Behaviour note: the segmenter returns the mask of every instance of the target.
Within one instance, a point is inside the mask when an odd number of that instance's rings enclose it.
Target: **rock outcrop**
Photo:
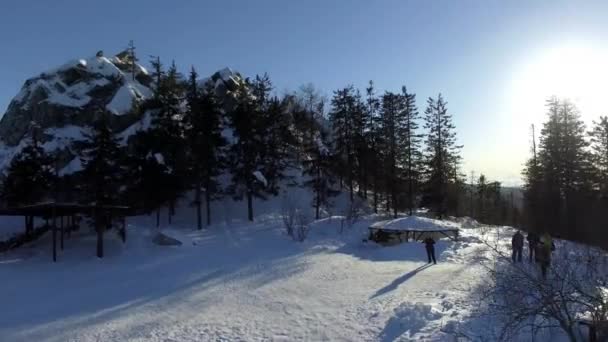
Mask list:
[[[94,57],[74,60],[54,69],[42,73],[26,81],[21,90],[10,103],[6,112],[0,121],[0,172],[7,167],[13,156],[21,150],[32,130],[32,125],[36,125],[41,132],[39,136],[45,150],[55,155],[62,174],[78,171],[78,163],[74,158],[73,143],[85,139],[82,132],[87,130],[102,112],[111,113],[110,123],[113,129],[119,133],[125,143],[132,134],[150,127],[150,114],[134,110],[134,106],[153,96],[153,81],[147,70],[139,64],[132,62],[127,52],[122,52],[112,57],[105,57],[103,52],[99,50]],[[242,81],[241,74],[225,68],[200,81],[201,85],[211,86],[221,98],[226,98]]]

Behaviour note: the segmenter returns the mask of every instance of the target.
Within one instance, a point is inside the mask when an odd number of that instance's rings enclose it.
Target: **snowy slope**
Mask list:
[[[276,215],[258,216],[254,225],[237,220],[212,226],[208,230],[196,231],[182,210],[178,223],[164,229],[165,233],[184,242],[181,247],[162,247],[152,244],[154,216],[130,219],[127,244],[123,245],[114,234],[108,234],[105,259],[94,258],[95,236],[84,232],[75,240],[68,240],[57,264],[51,263],[49,236],[31,246],[0,256],[0,276],[11,281],[1,283],[0,292],[6,295],[0,308],[0,340],[15,341],[379,341],[407,341],[412,339],[430,341],[454,341],[453,332],[461,327],[482,333],[483,321],[470,317],[471,307],[468,296],[485,271],[476,262],[486,251],[480,239],[485,228],[463,229],[461,242],[439,241],[437,245],[438,265],[426,265],[423,245],[414,242],[386,248],[363,241],[369,225],[382,218],[370,215],[339,234],[343,217],[327,218],[314,223],[308,240],[302,243],[294,242],[286,236]],[[501,233],[507,242],[510,233],[508,229]]]

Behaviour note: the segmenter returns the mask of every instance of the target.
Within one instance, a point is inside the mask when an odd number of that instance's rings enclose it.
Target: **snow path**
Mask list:
[[[427,266],[423,245],[413,243],[390,247],[361,242],[361,236],[369,222],[361,222],[358,229],[341,235],[334,234],[339,221],[322,222],[315,227],[316,233],[305,243],[295,243],[285,237],[277,222],[267,221],[253,225],[220,226],[201,232],[174,228],[165,232],[185,242],[183,247],[158,247],[149,242],[152,232],[138,225],[130,226],[128,243],[124,246],[115,238],[107,239],[107,258],[99,260],[93,257],[95,240],[93,236],[82,236],[77,243],[69,240],[58,264],[52,264],[48,251],[48,237],[30,248],[0,256],[0,277],[11,280],[0,285],[0,289],[5,296],[0,311],[0,340],[15,341],[297,341],[390,341],[402,339],[452,340],[439,330],[451,320],[461,321],[466,312],[463,300],[468,292],[466,286],[478,279],[478,270],[469,263],[479,244],[467,242],[466,231],[462,242],[438,242],[438,265]]]

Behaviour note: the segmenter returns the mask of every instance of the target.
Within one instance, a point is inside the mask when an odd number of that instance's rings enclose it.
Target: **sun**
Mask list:
[[[545,113],[544,106],[546,99],[553,95],[563,98],[568,98],[578,106],[584,121],[588,124],[601,115],[608,113],[608,106],[604,101],[608,93],[608,50],[592,46],[570,44],[546,49],[526,58],[519,68],[512,75],[511,101],[516,111],[513,116],[521,120],[527,120],[531,123],[543,122]]]

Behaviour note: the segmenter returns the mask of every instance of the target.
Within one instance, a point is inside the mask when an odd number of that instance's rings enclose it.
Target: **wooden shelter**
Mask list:
[[[403,225],[400,225],[399,219],[395,220],[391,220],[376,222],[369,227],[369,240],[385,245],[393,245],[410,241],[422,241],[428,237],[433,237],[434,239],[438,239],[442,237],[446,237],[455,241],[458,239],[459,233],[459,229],[454,227],[430,225],[426,226],[410,226],[404,221]]]
[[[44,202],[31,205],[22,206],[13,208],[0,209],[0,216],[23,216],[25,219],[25,236],[31,234],[34,230],[34,218],[39,217],[47,220],[47,226],[52,232],[52,237],[53,241],[52,248],[53,261],[57,261],[57,235],[59,232],[60,248],[62,251],[64,247],[64,238],[66,234],[71,235],[71,232],[78,229],[81,215],[85,215],[93,218],[97,235],[97,256],[102,258],[104,253],[103,246],[103,235],[105,231],[112,228],[114,222],[118,222],[118,228],[122,238],[123,242],[126,242],[126,217],[131,215],[131,211],[129,207],[123,206],[67,203],[50,202]]]

